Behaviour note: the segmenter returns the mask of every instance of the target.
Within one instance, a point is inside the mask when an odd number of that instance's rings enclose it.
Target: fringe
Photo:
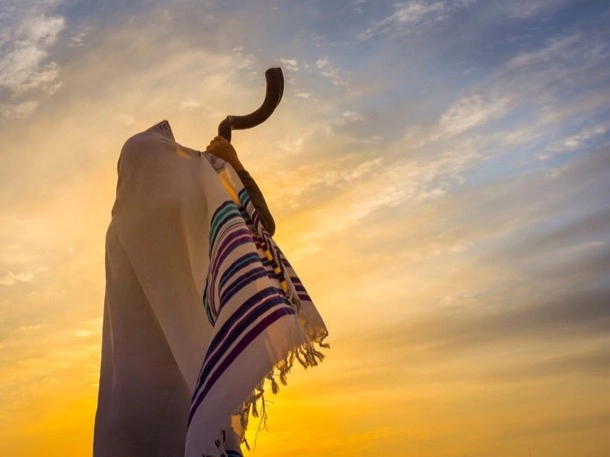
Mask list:
[[[266,409],[265,388],[264,389],[265,380],[269,381],[271,390],[274,395],[279,393],[279,385],[276,378],[279,378],[280,383],[285,386],[287,385],[287,376],[294,365],[295,358],[305,369],[316,366],[324,360],[325,356],[323,353],[316,349],[316,345],[322,348],[329,349],[331,345],[324,343],[325,335],[312,342],[306,343],[292,349],[282,361],[278,362],[270,372],[265,376],[254,390],[249,400],[245,401],[239,414],[243,432],[241,442],[250,452],[251,449],[246,439],[246,431],[248,427],[249,416],[260,418],[257,433],[262,430],[267,430],[266,422],[268,417]]]

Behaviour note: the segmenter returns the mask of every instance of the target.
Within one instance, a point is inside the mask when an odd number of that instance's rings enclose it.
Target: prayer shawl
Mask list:
[[[119,158],[117,194],[106,239],[106,292],[104,312],[101,371],[94,439],[94,457],[166,457],[239,456],[248,415],[261,400],[265,378],[276,392],[278,378],[283,384],[295,358],[304,366],[316,365],[323,357],[314,346],[322,345],[328,331],[305,289],[278,246],[264,228],[236,172],[221,159],[176,144],[169,124],[165,121],[127,140]]]

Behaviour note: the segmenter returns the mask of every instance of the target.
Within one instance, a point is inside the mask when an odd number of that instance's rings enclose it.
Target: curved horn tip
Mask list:
[[[272,68],[268,68],[265,72],[266,76],[269,73],[282,73],[282,68],[280,67],[270,67]]]

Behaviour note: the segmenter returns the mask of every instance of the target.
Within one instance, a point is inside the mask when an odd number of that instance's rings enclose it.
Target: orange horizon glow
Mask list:
[[[272,117],[258,128],[234,133],[233,145],[264,193],[278,227],[276,239],[308,288],[331,333],[325,361],[313,370],[295,367],[278,395],[267,395],[267,429],[257,432],[256,418],[247,434],[252,456],[321,455],[455,457],[573,456],[606,457],[610,454],[610,339],[607,332],[610,252],[608,85],[607,4],[571,0],[478,2],[352,0],[340,2],[246,3],[154,1],[147,5],[108,2],[14,1],[0,18],[4,47],[0,47],[0,148],[2,152],[0,261],[0,453],[9,457],[91,455],[99,367],[104,286],[104,240],[116,187],[116,162],[124,141],[162,119],[169,119],[178,143],[203,150],[226,114],[245,113],[260,105],[266,67],[282,66],[286,79],[284,99]]]

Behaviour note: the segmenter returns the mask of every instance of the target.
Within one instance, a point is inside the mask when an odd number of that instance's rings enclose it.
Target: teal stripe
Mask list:
[[[226,202],[224,207],[215,214],[213,218],[211,223],[210,236],[210,243],[209,252],[211,253],[216,240],[216,237],[222,225],[226,225],[233,219],[237,219],[242,220],[241,216],[236,206],[231,202]]]

